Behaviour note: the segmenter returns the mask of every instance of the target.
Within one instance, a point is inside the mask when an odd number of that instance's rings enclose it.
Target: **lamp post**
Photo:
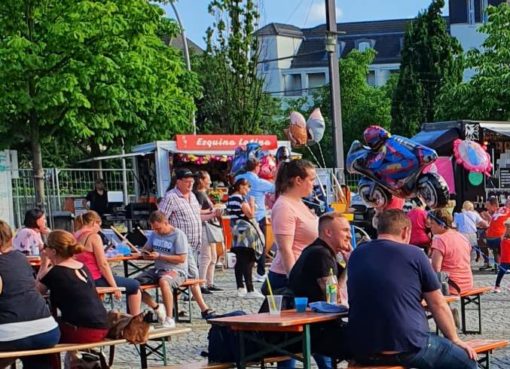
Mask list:
[[[170,4],[173,10],[180,29],[180,33],[182,38],[183,43],[184,59],[185,57],[186,66],[188,71],[191,71],[191,65],[188,45],[186,36],[184,28],[180,19],[179,13],[178,13],[177,9],[174,4],[174,0],[170,0]],[[196,132],[196,126],[195,115],[196,114],[192,113],[192,121],[193,133],[195,136]]]

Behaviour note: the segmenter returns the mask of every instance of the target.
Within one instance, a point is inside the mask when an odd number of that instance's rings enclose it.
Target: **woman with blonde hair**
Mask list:
[[[77,241],[83,244],[85,250],[74,258],[82,263],[88,268],[97,287],[124,287],[127,295],[127,301],[130,314],[137,315],[141,312],[141,300],[140,283],[134,279],[117,276],[113,274],[105,254],[103,244],[99,234],[101,223],[101,219],[98,213],[91,210],[76,217],[75,222],[75,226],[77,230],[74,235]],[[121,296],[121,292],[117,291],[114,295],[118,300]]]
[[[53,265],[45,275],[38,275],[38,287],[40,292],[44,294],[49,290],[52,307],[59,309],[61,313],[59,323],[61,334],[61,342],[68,343],[85,343],[102,341],[106,337],[107,331],[107,316],[106,311],[96,291],[95,285],[90,273],[85,266],[73,257],[84,250],[84,246],[76,241],[72,234],[63,230],[55,230],[50,233],[43,251],[50,260]]]
[[[458,231],[467,238],[470,244],[473,249],[477,249],[478,241],[477,232],[478,228],[488,228],[488,223],[484,220],[483,220],[479,213],[474,210],[474,204],[470,201],[465,201],[463,204],[461,213],[455,213],[454,218],[454,222]],[[477,253],[478,256],[478,250]]]
[[[8,224],[0,220],[0,351],[18,351],[40,349],[51,347],[58,343],[60,336],[58,326],[51,314],[44,299],[35,287],[35,283],[32,268],[27,261],[25,256],[18,250],[13,250],[12,244],[13,240],[12,232]],[[52,369],[51,356],[45,355],[22,357],[23,369]],[[0,368],[7,363],[0,360]]]

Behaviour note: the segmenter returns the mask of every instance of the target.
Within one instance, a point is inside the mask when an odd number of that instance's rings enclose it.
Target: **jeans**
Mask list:
[[[232,252],[236,254],[235,275],[237,287],[238,289],[244,287],[243,278],[246,285],[247,292],[253,292],[254,290],[252,277],[252,273],[253,267],[255,263],[255,252],[253,249],[245,247],[233,247]]]
[[[499,265],[498,272],[498,273],[495,285],[496,287],[500,287],[500,284],[502,279],[506,273],[509,268],[510,270],[510,263],[502,263]]]
[[[420,369],[477,369],[477,362],[469,358],[465,350],[454,344],[446,338],[431,334],[429,334],[426,345],[415,353],[405,353],[393,355],[375,355],[367,357],[356,358],[356,361],[364,365],[384,366],[385,365],[401,365],[405,367]]]
[[[138,280],[131,278],[127,278],[114,275],[113,277],[118,287],[124,287],[127,295],[136,295],[138,292],[140,287],[140,283]],[[98,287],[109,287],[110,285],[104,277],[100,277],[100,278],[94,281],[97,288]]]
[[[60,338],[60,332],[58,327],[57,327],[47,332],[8,342],[0,342],[0,351],[8,351],[15,350],[19,351],[24,350],[39,349],[51,347],[57,344]],[[52,369],[52,354],[48,355],[40,355],[24,357],[20,358],[23,364],[23,369]]]
[[[267,278],[271,284],[272,291],[273,290],[274,291],[280,288],[288,287],[288,279],[286,275],[285,274],[281,274],[270,271],[269,270]],[[261,287],[261,291],[264,295],[268,295],[269,293],[267,286],[267,281],[265,281]]]
[[[264,244],[264,249],[261,255],[257,261],[257,274],[261,276],[265,275],[265,263],[266,255],[265,250],[265,246]],[[266,217],[265,217],[258,221],[259,227],[261,230],[265,238],[266,236]]]

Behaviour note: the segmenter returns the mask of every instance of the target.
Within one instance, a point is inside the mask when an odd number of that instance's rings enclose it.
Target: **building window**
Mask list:
[[[369,42],[363,41],[358,44],[358,50],[361,52],[363,52],[370,48],[371,46]]]
[[[337,57],[340,59],[346,44],[344,41],[337,41],[336,49]]]
[[[483,24],[486,24],[488,20],[487,7],[488,9],[488,0],[481,0],[481,19]]]
[[[475,24],[476,20],[475,19],[475,0],[466,0],[467,2],[467,14],[468,24]]]
[[[309,94],[313,93],[313,89],[320,87],[325,85],[326,83],[325,73],[309,73],[308,76],[308,84],[309,90],[310,88]]]
[[[375,71],[372,70],[371,72],[370,70],[367,76],[367,83],[371,86],[375,86],[376,84],[375,75]]]
[[[301,96],[303,91],[302,90],[302,85],[301,74],[290,74],[285,76],[285,96]]]

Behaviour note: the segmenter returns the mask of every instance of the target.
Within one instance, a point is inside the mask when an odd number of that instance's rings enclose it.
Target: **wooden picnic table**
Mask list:
[[[280,315],[272,315],[268,313],[253,314],[209,319],[208,322],[212,324],[227,326],[234,330],[239,332],[240,344],[240,368],[245,368],[247,362],[263,357],[268,354],[280,354],[287,355],[303,362],[304,369],[311,369],[311,339],[310,326],[314,324],[333,321],[340,317],[346,317],[348,313],[319,313],[310,311],[302,312],[296,312],[296,310],[283,310]],[[256,332],[281,332],[302,333],[296,337],[276,343],[271,343],[253,335]],[[260,348],[256,353],[249,355],[245,355],[245,340],[259,344]],[[301,341],[303,350],[303,355],[301,356],[287,350],[286,347]]]

